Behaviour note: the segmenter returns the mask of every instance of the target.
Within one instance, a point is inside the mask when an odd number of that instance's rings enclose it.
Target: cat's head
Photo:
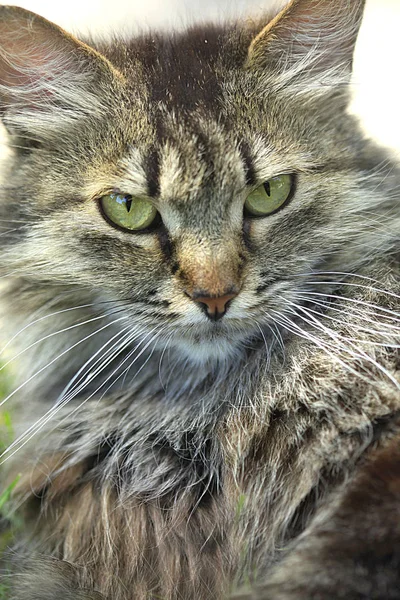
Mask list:
[[[1,218],[26,223],[3,236],[6,267],[45,285],[66,283],[92,290],[100,297],[122,301],[124,313],[144,332],[154,331],[195,360],[229,356],[254,335],[261,335],[286,310],[315,269],[329,269],[338,256],[347,270],[365,254],[360,237],[363,212],[376,206],[381,199],[364,178],[369,162],[362,154],[362,141],[355,122],[346,114],[353,52],[362,13],[364,0],[294,0],[274,18],[223,26],[199,26],[181,34],[146,35],[130,40],[84,44],[38,16],[19,8],[0,6],[0,112],[15,154],[1,194]]]

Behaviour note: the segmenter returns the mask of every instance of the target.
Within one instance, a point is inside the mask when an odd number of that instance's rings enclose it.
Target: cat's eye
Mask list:
[[[249,215],[256,216],[266,216],[272,214],[281,207],[290,198],[293,185],[293,179],[292,175],[283,174],[272,178],[265,182],[250,193],[245,202],[245,209]]]
[[[145,198],[119,193],[111,193],[100,198],[100,204],[102,211],[106,218],[114,224],[123,229],[131,231],[138,231],[145,230],[154,223],[158,215],[157,211],[153,204]]]

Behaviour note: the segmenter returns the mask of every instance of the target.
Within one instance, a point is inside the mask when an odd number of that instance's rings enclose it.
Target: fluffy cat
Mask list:
[[[399,599],[400,595],[399,246],[399,170],[388,154],[363,137],[356,119],[347,113],[353,51],[364,7],[364,0],[292,0],[281,12],[259,21],[193,28],[178,34],[148,34],[129,39],[81,42],[44,19],[18,7],[0,6],[0,115],[7,130],[10,152],[0,189],[2,305],[13,365],[18,364],[18,382],[7,400],[12,403],[17,437],[1,458],[11,482],[21,472],[13,503],[26,522],[14,549],[15,567],[11,597],[15,600],[97,599],[120,600],[219,600],[230,597],[265,600]]]

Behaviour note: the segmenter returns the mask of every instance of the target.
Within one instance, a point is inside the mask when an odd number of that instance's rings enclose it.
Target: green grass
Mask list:
[[[8,485],[3,487],[0,480],[0,515],[7,524],[6,528],[0,532],[0,552],[1,570],[7,577],[7,567],[4,560],[4,553],[12,543],[17,524],[17,520],[12,515],[10,509],[10,500],[12,492],[19,480],[19,475]],[[14,437],[11,414],[0,406],[0,455],[12,441]],[[12,376],[8,369],[0,369],[0,401],[5,398],[12,388]],[[0,581],[0,600],[7,600],[8,596],[9,587],[6,576],[4,581]]]

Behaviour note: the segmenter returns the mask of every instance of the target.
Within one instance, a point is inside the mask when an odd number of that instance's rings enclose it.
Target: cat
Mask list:
[[[2,455],[3,487],[20,475],[11,500],[24,525],[13,549],[12,599],[221,600],[225,598],[269,600],[396,599],[400,598],[400,462],[399,303],[400,171],[389,152],[366,139],[356,118],[348,113],[353,52],[364,9],[364,0],[292,0],[282,10],[251,21],[196,26],[179,33],[148,33],[133,37],[80,41],[43,18],[21,8],[0,6],[0,112],[10,146],[0,189],[2,313],[7,331],[8,364],[18,364],[16,385],[7,398],[15,427],[15,440]]]

